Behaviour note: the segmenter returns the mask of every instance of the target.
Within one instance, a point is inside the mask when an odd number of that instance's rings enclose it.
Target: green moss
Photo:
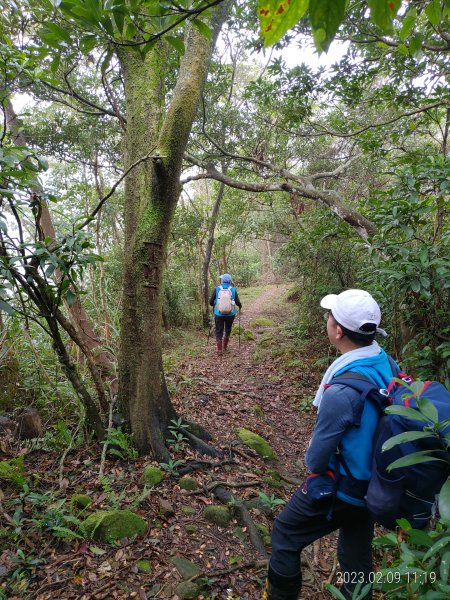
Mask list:
[[[129,538],[142,534],[147,530],[147,525],[146,521],[136,514],[128,510],[115,510],[105,511],[96,511],[86,519],[81,526],[87,537],[104,542],[111,543],[118,539]]]
[[[251,431],[244,428],[239,428],[237,431],[240,439],[245,445],[254,450],[263,458],[273,459],[277,457],[274,452],[266,440],[257,434]]]
[[[200,568],[196,564],[182,556],[174,556],[169,560],[176,568],[181,577],[185,579],[190,579],[200,574]]]
[[[194,491],[198,489],[198,486],[196,480],[190,477],[184,477],[180,479],[179,484],[180,488],[185,490]]]
[[[282,477],[281,476],[277,470],[272,468],[267,468],[265,472],[266,475],[273,479],[278,480],[276,481],[281,481]]]
[[[159,468],[152,465],[148,465],[144,467],[144,468],[141,480],[144,484],[148,486],[153,487],[159,484],[165,477],[164,472]]]
[[[186,515],[192,515],[196,513],[196,511],[193,507],[189,506],[181,506],[181,512]]]
[[[253,332],[248,329],[243,328],[242,326],[238,324],[234,324],[232,328],[231,334],[234,336],[238,337],[239,335],[239,331],[240,329],[240,334],[241,340],[245,340],[248,341],[256,339],[253,333]]]
[[[273,341],[273,335],[268,333],[267,333],[262,336],[261,337],[258,342],[258,345],[264,348],[266,348],[270,346]]]
[[[280,489],[284,487],[282,483],[278,480],[274,479],[270,477],[264,477],[263,480],[268,486],[276,489]]]
[[[201,591],[201,586],[197,583],[189,581],[183,581],[177,585],[176,590],[175,590],[178,597],[183,600],[193,599],[197,598]]]
[[[266,545],[270,545],[271,541],[270,537],[270,533],[268,529],[265,525],[258,523],[256,523],[256,527],[260,534],[264,544]]]
[[[145,241],[156,239],[159,239],[161,224],[163,220],[163,217],[161,209],[153,204],[152,205],[147,206],[144,212],[140,216],[138,231],[139,238]]]
[[[82,494],[73,494],[70,500],[70,511],[74,514],[78,515],[83,512],[92,504],[92,500],[89,496]]]
[[[274,324],[272,320],[264,317],[257,317],[259,318],[252,319],[249,324],[249,327],[258,327],[273,326]]]
[[[193,524],[186,524],[184,527],[185,531],[190,535],[196,534],[198,530],[198,526]]]
[[[227,527],[229,524],[231,516],[228,508],[224,506],[218,505],[209,505],[204,508],[203,514],[206,519],[222,527]]]
[[[264,416],[264,413],[262,409],[259,405],[255,405],[251,408],[251,412],[256,416],[258,416],[260,417]]]
[[[140,560],[136,562],[136,566],[137,566],[139,572],[147,574],[151,573],[152,570],[150,561],[146,560]]]

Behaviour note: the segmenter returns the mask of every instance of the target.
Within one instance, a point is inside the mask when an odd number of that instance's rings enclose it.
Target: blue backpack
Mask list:
[[[407,388],[394,380],[390,384],[387,390],[380,390],[372,381],[360,374],[353,372],[347,372],[331,380],[333,384],[347,385],[360,393],[359,403],[355,408],[355,421],[354,425],[358,426],[366,399],[376,405],[380,412],[381,418],[374,437],[374,451],[371,477],[366,496],[366,504],[369,512],[376,522],[389,529],[395,529],[397,519],[406,518],[414,528],[424,528],[435,513],[437,496],[450,473],[450,438],[445,438],[450,432],[450,393],[441,383],[426,381],[419,396],[433,405],[433,421],[441,422],[448,420],[438,431],[437,436],[421,438],[418,432],[416,440],[397,444],[382,453],[382,446],[391,437],[410,431],[423,432],[432,422],[427,420],[420,415],[421,419],[415,420],[408,418],[403,414],[384,414],[385,407],[392,406],[417,408],[415,395]],[[420,462],[388,471],[388,467],[396,460],[415,452],[421,452]],[[406,373],[401,372],[394,375],[406,384],[414,382]],[[353,478],[342,456],[337,454],[347,475]],[[444,461],[431,459],[439,455]],[[404,408],[398,411],[405,413]]]

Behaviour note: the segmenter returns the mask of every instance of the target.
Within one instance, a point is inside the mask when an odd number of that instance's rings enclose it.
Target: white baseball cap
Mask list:
[[[331,311],[333,316],[338,323],[347,329],[353,332],[364,335],[372,335],[374,331],[366,331],[361,327],[371,324],[376,326],[376,332],[386,337],[388,333],[379,327],[381,320],[381,314],[380,307],[372,296],[367,291],[356,289],[350,289],[338,294],[330,294],[324,297],[320,302],[320,306]]]

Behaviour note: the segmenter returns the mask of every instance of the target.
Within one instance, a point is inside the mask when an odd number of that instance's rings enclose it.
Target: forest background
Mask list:
[[[301,352],[306,340],[315,340],[320,329],[319,297],[350,287],[369,289],[381,305],[388,350],[421,379],[438,379],[449,385],[450,335],[448,319],[450,288],[448,207],[450,183],[449,157],[450,101],[448,89],[450,34],[448,1],[370,2],[255,2],[167,3],[156,1],[32,0],[2,3],[0,50],[2,119],[0,158],[1,170],[0,239],[0,407],[5,415],[33,405],[55,435],[77,432],[80,419],[99,441],[108,438],[110,413],[118,408],[139,452],[167,461],[171,458],[165,441],[171,424],[180,418],[172,403],[164,350],[189,332],[208,327],[209,315],[207,298],[220,273],[231,272],[238,287],[290,281],[297,314],[287,325]],[[333,53],[332,37],[345,43],[343,55],[329,68],[312,69],[301,60],[305,48],[313,42],[318,50]],[[194,447],[207,451],[208,432],[190,422],[189,439]],[[16,115],[13,98],[21,92],[34,98],[29,108]],[[282,56],[289,51],[289,67]]]

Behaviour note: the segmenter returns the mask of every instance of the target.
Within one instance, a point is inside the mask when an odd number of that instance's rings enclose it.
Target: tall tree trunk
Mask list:
[[[210,220],[208,232],[208,238],[206,246],[205,254],[202,266],[203,294],[203,322],[204,326],[208,326],[209,322],[209,295],[208,276],[214,242],[215,231],[217,224],[219,213],[221,203],[224,195],[225,185],[224,183],[220,183]],[[226,167],[223,168],[226,175]]]
[[[164,68],[167,63],[163,44],[159,43],[143,57],[133,49],[123,47],[118,50],[124,81],[127,116],[127,126],[124,151],[126,168],[153,150],[155,154],[152,160],[141,164],[128,175],[125,185],[125,246],[124,287],[121,338],[119,394],[126,418],[141,454],[152,451],[157,459],[165,459],[169,457],[164,438],[171,420],[177,416],[168,393],[163,372],[161,338],[164,257],[166,253],[171,222],[181,189],[180,180],[183,155],[198,107],[209,64],[213,44],[196,29],[188,25],[185,43],[186,50],[181,62],[177,81],[168,110],[164,113]],[[223,14],[223,6],[215,10],[216,17]]]

